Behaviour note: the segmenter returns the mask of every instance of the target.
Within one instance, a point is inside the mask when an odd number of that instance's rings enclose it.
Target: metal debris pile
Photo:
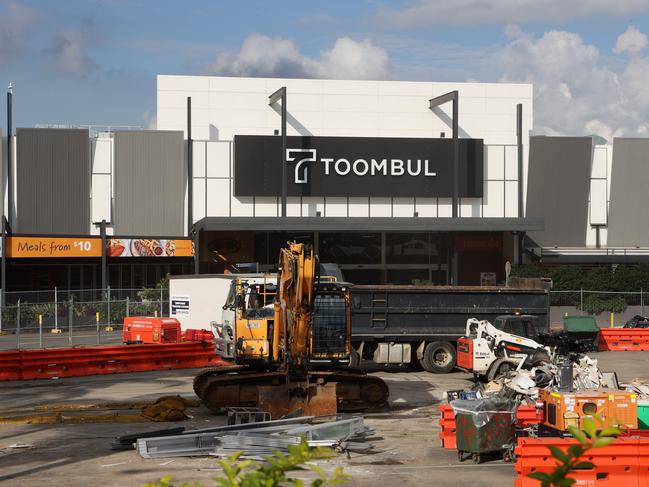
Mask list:
[[[185,431],[179,434],[138,437],[136,447],[142,458],[158,458],[196,456],[214,456],[223,457],[242,450],[244,458],[260,459],[277,451],[287,452],[290,445],[299,444],[303,437],[311,447],[324,446],[333,448],[341,452],[347,451],[366,452],[373,446],[364,442],[374,434],[374,430],[364,424],[363,417],[339,415],[332,421],[321,421],[322,418],[310,416],[252,423],[248,423]]]

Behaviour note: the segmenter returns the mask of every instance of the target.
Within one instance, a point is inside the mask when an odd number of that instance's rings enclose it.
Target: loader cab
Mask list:
[[[537,323],[537,317],[533,315],[512,314],[497,316],[493,324],[496,328],[506,333],[535,340],[536,340],[539,334]]]

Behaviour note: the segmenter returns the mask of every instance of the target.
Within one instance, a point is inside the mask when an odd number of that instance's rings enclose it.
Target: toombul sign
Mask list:
[[[431,197],[452,197],[453,143],[450,139],[346,137],[287,137],[286,161],[288,165],[288,196]],[[281,196],[281,138],[277,136],[258,136],[236,135],[234,141],[234,196]],[[481,197],[483,188],[483,141],[479,139],[461,139],[459,149],[460,197]]]

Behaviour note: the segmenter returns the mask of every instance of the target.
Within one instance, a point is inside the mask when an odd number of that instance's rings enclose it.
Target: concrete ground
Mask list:
[[[384,369],[374,366],[369,372],[385,379],[390,387],[390,408],[387,412],[366,415],[366,423],[375,428],[377,437],[370,441],[376,447],[373,454],[351,454],[351,459],[342,455],[322,463],[325,470],[341,464],[352,477],[349,485],[359,486],[382,485],[495,486],[512,485],[515,478],[513,466],[497,460],[475,466],[472,462],[458,463],[455,451],[442,449],[437,435],[439,431],[437,406],[444,391],[471,386],[470,375],[460,372],[442,375],[408,371],[400,368]],[[205,486],[215,485],[209,480],[221,471],[213,458],[142,459],[135,451],[115,452],[109,449],[110,440],[115,436],[169,427],[169,423],[106,424],[16,425],[0,425],[0,482],[7,486],[70,485],[137,486],[170,473],[177,481],[201,481]],[[191,385],[195,370],[174,371],[89,377],[43,381],[0,383],[1,409],[67,402],[120,401],[134,401],[147,400],[170,394],[193,395]],[[620,381],[628,381],[636,377],[649,378],[649,352],[608,352],[591,355],[599,359],[602,370],[617,370]],[[223,424],[224,417],[210,415],[205,409],[190,409],[193,418],[181,425],[189,428]],[[15,443],[30,444],[26,449],[8,448]]]

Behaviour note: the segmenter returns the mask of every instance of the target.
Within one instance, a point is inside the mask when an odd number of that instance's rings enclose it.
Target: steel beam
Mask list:
[[[287,145],[286,141],[287,131],[287,92],[286,87],[282,87],[269,96],[269,107],[281,100],[281,126],[282,148],[282,157],[281,155],[282,167],[281,173],[282,181],[281,206],[281,217],[287,217],[287,172],[286,149]]]
[[[438,107],[442,104],[449,102],[453,102],[452,111],[452,127],[453,149],[453,184],[452,207],[452,218],[458,218],[459,198],[459,125],[458,121],[459,101],[459,92],[455,90],[429,100],[429,108],[431,109]]]
[[[193,224],[193,145],[191,129],[192,127],[192,122],[191,97],[187,97],[187,174],[188,188],[187,193],[188,197],[187,216],[187,233],[189,237]]]

